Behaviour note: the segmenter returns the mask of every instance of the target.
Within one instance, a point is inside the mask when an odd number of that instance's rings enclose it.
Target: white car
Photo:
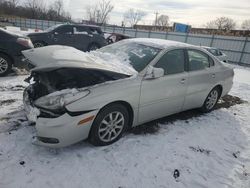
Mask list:
[[[226,62],[224,63],[228,63],[228,59],[227,55],[218,49],[219,48],[211,47],[203,46],[203,48],[210,52],[212,54],[216,57],[221,61]]]
[[[157,39],[128,39],[102,48],[94,52],[84,53],[71,47],[61,46],[51,46],[23,51],[24,56],[37,68],[32,69],[31,76],[26,80],[31,84],[24,92],[24,104],[28,119],[34,122],[37,131],[36,144],[51,147],[64,147],[88,138],[91,143],[98,146],[111,144],[119,139],[127,129],[168,115],[195,108],[200,108],[204,113],[212,110],[220,97],[226,95],[232,87],[234,71],[226,66],[205,50],[199,47],[172,41]]]

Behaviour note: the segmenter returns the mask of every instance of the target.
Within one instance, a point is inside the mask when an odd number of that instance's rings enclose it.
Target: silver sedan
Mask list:
[[[28,119],[35,123],[37,134],[35,144],[51,147],[63,147],[87,139],[94,145],[108,145],[118,140],[127,129],[168,115],[194,108],[198,108],[204,112],[208,112],[212,110],[220,98],[228,93],[232,86],[234,72],[204,49],[200,47],[172,41],[156,39],[128,39],[102,48],[94,52],[84,53],[71,47],[61,46],[50,46],[24,51],[23,53],[33,67],[30,77],[26,81],[31,83],[24,93],[24,104]]]

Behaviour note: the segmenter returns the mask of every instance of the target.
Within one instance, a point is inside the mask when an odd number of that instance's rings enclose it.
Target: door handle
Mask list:
[[[213,78],[215,78],[215,74],[213,72],[212,77]]]
[[[181,79],[180,83],[183,84],[185,83],[186,79],[184,78],[182,79]]]

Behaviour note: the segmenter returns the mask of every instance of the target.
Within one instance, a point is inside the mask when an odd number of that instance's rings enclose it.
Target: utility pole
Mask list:
[[[158,16],[159,12],[157,10],[154,14],[156,15],[155,20],[155,26],[157,26]]]

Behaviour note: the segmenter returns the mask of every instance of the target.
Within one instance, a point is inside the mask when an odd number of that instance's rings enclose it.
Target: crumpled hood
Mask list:
[[[137,71],[133,69],[133,67],[127,62],[123,61],[117,57],[110,54],[105,54],[101,52],[83,52],[72,47],[56,45],[51,45],[53,46],[49,46],[38,48],[22,51],[23,55],[35,66],[34,70],[43,69],[63,68],[68,67],[77,68],[75,67],[90,69],[94,69],[105,70],[119,73],[127,75],[132,75],[137,74]]]

